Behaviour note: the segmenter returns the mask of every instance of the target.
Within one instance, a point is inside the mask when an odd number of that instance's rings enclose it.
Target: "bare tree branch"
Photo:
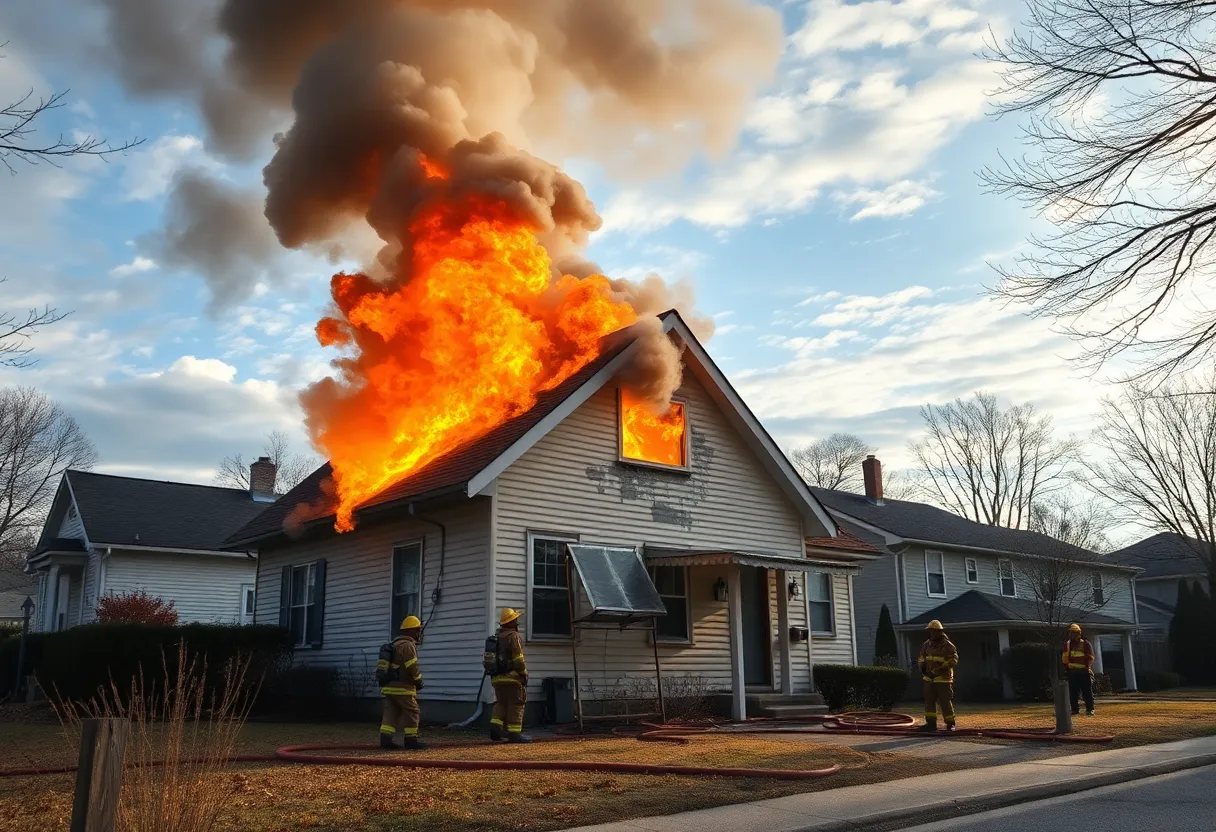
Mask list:
[[[273,431],[267,436],[261,455],[269,457],[276,467],[275,493],[280,495],[288,492],[315,470],[321,462],[310,453],[297,453],[292,451],[289,437],[283,431]],[[248,489],[250,485],[249,464],[240,453],[223,458],[213,481],[218,485],[234,488]]]
[[[979,523],[1025,529],[1030,523],[1032,506],[1054,494],[1067,483],[1067,473],[1080,448],[1076,440],[1056,440],[1050,416],[1039,415],[1029,402],[1003,409],[993,395],[978,391],[971,400],[959,399],[942,407],[926,406],[921,411],[927,430],[926,438],[909,446],[919,465],[918,486],[921,496],[955,513]]]
[[[859,437],[845,433],[835,433],[794,449],[790,452],[790,460],[798,472],[809,485],[834,490],[857,491],[862,487],[862,463],[874,450]]]
[[[42,308],[30,308],[23,313],[0,312],[0,366],[23,368],[33,365],[37,361],[29,357],[33,350],[30,340],[41,328],[58,322],[71,313],[62,313],[48,305]],[[6,278],[0,278],[0,284],[6,283]]]
[[[1106,532],[1117,524],[1105,503],[1094,496],[1086,500],[1079,500],[1069,493],[1058,493],[1031,506],[1029,528],[1065,543],[1095,552],[1108,552],[1113,548]]]
[[[1160,381],[1174,371],[1197,365],[1209,357],[1216,342],[1216,307],[1204,298],[1216,255],[1210,243],[1216,231],[1216,54],[1211,37],[1212,4],[1203,0],[1029,0],[1029,18],[1012,38],[988,46],[987,57],[1003,66],[1000,112],[1030,114],[1022,138],[1033,154],[985,170],[981,177],[992,191],[1015,196],[1053,221],[1056,232],[1032,240],[1035,250],[1010,269],[1000,269],[999,295],[1031,304],[1036,313],[1059,319],[1066,330],[1089,344],[1087,358],[1095,366],[1132,347],[1142,362],[1133,378]]]

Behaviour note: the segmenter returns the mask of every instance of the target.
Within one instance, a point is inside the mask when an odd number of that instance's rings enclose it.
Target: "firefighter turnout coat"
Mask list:
[[[417,643],[414,639],[403,635],[393,641],[393,655],[390,665],[390,669],[397,677],[380,688],[383,695],[415,696],[422,679],[421,669],[418,664]]]
[[[959,661],[957,647],[944,635],[938,642],[928,638],[923,644],[918,657],[918,663],[922,670],[922,677],[924,681],[938,683],[954,683],[954,669]]]
[[[1070,672],[1091,670],[1095,659],[1093,648],[1085,638],[1077,638],[1069,641],[1062,655],[1062,662]]]

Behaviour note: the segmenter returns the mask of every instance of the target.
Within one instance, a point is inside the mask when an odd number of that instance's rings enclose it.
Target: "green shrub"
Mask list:
[[[1053,701],[1050,673],[1054,652],[1046,643],[1023,643],[1014,645],[1002,653],[1001,661],[1005,674],[1009,677],[1016,698],[1022,701]]]
[[[964,688],[963,695],[967,700],[975,702],[994,702],[1002,700],[1004,696],[1003,682],[1000,678],[984,677],[972,681]]]
[[[909,673],[901,668],[826,664],[815,664],[813,671],[815,685],[831,711],[838,712],[848,708],[882,710],[890,710],[902,697],[909,683]]]
[[[307,721],[314,720],[333,720],[339,712],[340,703],[341,671],[336,668],[308,665],[287,665],[276,668],[267,677],[254,706],[255,715]]]
[[[10,695],[13,691],[16,680],[17,665],[20,643],[20,637],[0,638],[0,698]],[[34,672],[41,655],[41,647],[44,634],[36,633],[29,633],[26,640],[25,675]]]
[[[1110,695],[1113,691],[1113,687],[1110,675],[1104,673],[1094,675],[1093,684],[1093,691],[1095,695]]]
[[[113,682],[123,696],[129,691],[133,680],[142,672],[146,684],[152,684],[163,677],[163,666],[176,667],[179,644],[184,643],[189,655],[205,664],[205,684],[212,688],[219,685],[227,662],[240,654],[250,659],[248,685],[258,685],[266,674],[290,660],[293,639],[287,630],[274,626],[201,625],[167,626],[127,623],[123,624],[90,624],[58,632],[34,634],[27,644],[26,672],[34,672],[47,695],[74,701],[85,701]],[[0,643],[0,690],[11,689],[17,661],[17,640],[7,639]]]
[[[1140,692],[1153,692],[1166,690],[1180,686],[1181,678],[1178,673],[1147,670],[1137,672],[1137,687]]]
[[[891,617],[887,605],[883,604],[881,608],[876,633],[874,653],[874,665],[879,666],[886,666],[893,667],[898,666],[898,651],[897,640]]]

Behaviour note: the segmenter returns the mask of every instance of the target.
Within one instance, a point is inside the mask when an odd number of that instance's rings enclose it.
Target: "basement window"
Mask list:
[[[627,390],[621,387],[619,398],[619,442],[620,460],[632,463],[671,469],[688,470],[688,456],[687,405],[684,401],[673,400],[666,414],[657,415]]]

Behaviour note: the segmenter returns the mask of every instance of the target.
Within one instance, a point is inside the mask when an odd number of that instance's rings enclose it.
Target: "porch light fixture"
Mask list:
[[[801,586],[796,578],[791,578],[788,585],[788,598],[791,600],[796,600],[802,596],[802,590]]]
[[[726,583],[722,578],[718,578],[713,587],[713,596],[715,601],[723,602],[727,600],[728,596],[728,588]]]

